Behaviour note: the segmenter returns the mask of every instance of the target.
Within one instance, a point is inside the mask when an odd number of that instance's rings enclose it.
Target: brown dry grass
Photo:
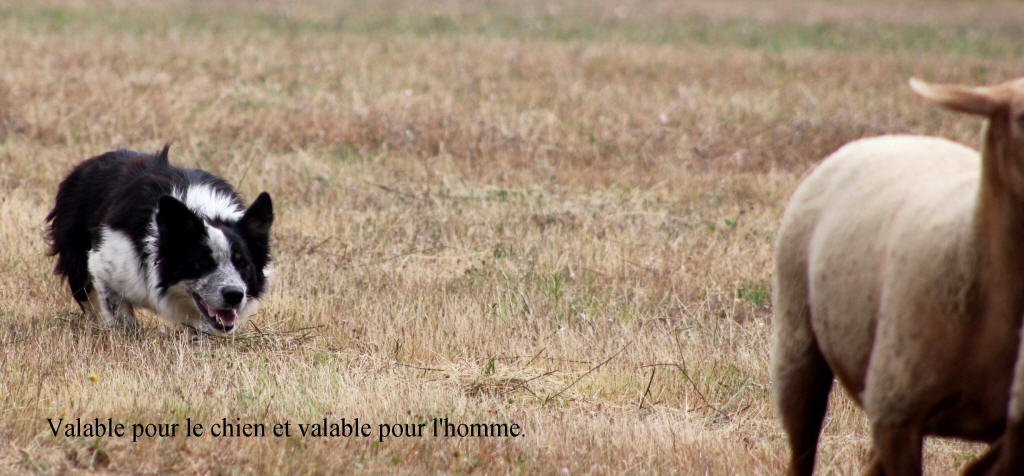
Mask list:
[[[719,2],[713,7],[661,2],[521,2],[515,7],[455,0],[428,7],[404,0],[340,6],[327,1],[285,2],[92,2],[0,3],[0,442],[2,471],[58,473],[68,470],[205,473],[400,472],[774,474],[785,466],[785,442],[768,400],[767,372],[771,246],[781,209],[800,176],[820,157],[851,138],[889,132],[929,133],[977,143],[978,122],[928,108],[904,87],[907,76],[978,83],[1011,77],[1023,46],[1020,9],[1009,3],[927,2],[861,2],[855,9],[836,2]],[[119,146],[152,150],[172,140],[172,161],[220,173],[250,197],[267,189],[276,199],[276,272],[272,290],[253,326],[233,339],[194,341],[146,315],[142,336],[127,336],[85,323],[44,255],[43,220],[59,180],[78,160]],[[514,439],[403,438],[384,440],[299,438],[53,438],[45,420],[59,415],[133,422],[316,421],[420,422],[443,416],[459,422],[517,422],[526,436]],[[818,455],[825,471],[847,475],[865,465],[869,446],[863,416],[837,391]],[[980,450],[958,442],[932,441],[925,458],[930,472],[951,473]]]

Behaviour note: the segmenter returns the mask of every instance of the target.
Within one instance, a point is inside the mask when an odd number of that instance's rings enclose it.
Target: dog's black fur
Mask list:
[[[59,185],[55,206],[47,216],[51,245],[50,254],[57,257],[54,273],[66,278],[74,298],[84,310],[98,312],[105,321],[115,320],[135,324],[131,304],[152,308],[167,319],[214,333],[226,333],[234,330],[239,313],[244,321],[250,306],[263,295],[266,285],[265,268],[270,261],[269,230],[273,220],[272,202],[264,191],[246,211],[237,193],[227,182],[205,171],[170,166],[166,146],[155,155],[117,149],[81,162]],[[115,244],[104,249],[105,239],[131,243],[132,253]],[[183,295],[194,299],[190,307],[182,302]]]

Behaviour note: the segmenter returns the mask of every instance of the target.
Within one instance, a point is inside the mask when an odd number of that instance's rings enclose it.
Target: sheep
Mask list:
[[[952,110],[987,117],[982,153],[943,138],[901,135],[855,140],[831,154],[799,184],[784,212],[776,243],[773,304],[775,311],[771,364],[772,396],[791,448],[789,474],[812,475],[818,439],[834,377],[870,419],[873,448],[868,474],[921,474],[922,441],[927,434],[993,443],[987,453],[967,468],[968,473],[1024,471],[1024,354],[1019,338],[1024,310],[1024,83],[1023,79],[982,87],[931,84],[911,78],[910,88],[925,99]]]

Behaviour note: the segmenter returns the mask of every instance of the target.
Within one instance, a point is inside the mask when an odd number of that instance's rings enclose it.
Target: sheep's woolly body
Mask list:
[[[773,397],[790,441],[792,474],[812,474],[818,435],[834,375],[864,410],[871,421],[874,453],[869,474],[918,474],[921,470],[921,448],[924,435],[938,435],[993,442],[989,452],[969,467],[970,474],[1008,474],[1024,467],[1024,349],[1019,349],[1021,319],[1024,308],[1024,116],[1024,81],[982,88],[931,85],[912,80],[911,87],[927,99],[954,110],[988,117],[983,154],[939,137],[887,136],[851,142],[825,159],[797,188],[783,216],[776,247],[774,348],[772,355]]]
[[[958,372],[940,373],[933,371],[944,360],[959,358],[953,346],[960,345],[974,324],[968,308],[978,281],[976,248],[973,234],[980,164],[977,151],[937,137],[888,136],[851,142],[828,158],[801,185],[792,198],[782,223],[777,246],[776,307],[781,317],[789,309],[808,307],[814,311],[791,323],[783,316],[776,327],[776,373],[783,377],[793,359],[784,357],[816,343],[840,380],[868,413],[882,420],[908,418],[900,409],[934,405],[942,402],[902,401],[906,394],[942,399],[950,392],[919,392],[924,387],[952,389],[965,380]],[[1005,405],[1005,391],[1000,397],[1004,404],[994,407],[997,419]],[[951,368],[969,372],[962,363],[948,362]],[[890,353],[900,353],[902,358],[885,358]],[[868,376],[871,364],[877,369]]]
[[[812,329],[820,346],[827,349],[838,375],[860,400],[875,332],[876,316],[886,295],[907,293],[881,286],[886,274],[914,270],[911,275],[971,275],[964,255],[970,247],[968,233],[978,174],[978,153],[943,139],[901,136],[889,136],[852,142],[825,160],[801,185],[792,198],[781,225],[778,239],[775,289],[782,291],[800,282],[806,282],[806,289],[795,289],[794,306],[809,306],[816,312],[804,322],[779,322]],[[793,335],[786,325],[777,326],[779,346],[786,346]],[[889,237],[903,232],[909,227],[912,232],[907,241],[893,240]],[[887,255],[900,256],[898,270],[887,265]],[[781,294],[775,308],[786,309],[789,303]],[[930,229],[929,233],[913,233],[914,226]],[[938,303],[950,296],[937,296],[938,300],[922,299]],[[946,236],[941,240],[930,240],[936,235]],[[951,289],[964,283],[950,283]],[[938,260],[937,255],[953,258]],[[937,246],[949,249],[928,249]]]

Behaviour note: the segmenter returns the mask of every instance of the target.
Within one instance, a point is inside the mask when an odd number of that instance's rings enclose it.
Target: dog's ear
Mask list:
[[[259,193],[259,195],[245,212],[239,223],[244,231],[252,237],[265,237],[269,236],[270,228],[274,218],[270,195],[266,192]]]
[[[180,201],[170,195],[165,195],[160,198],[156,218],[158,231],[161,236],[192,237],[202,236],[206,231],[201,219]]]

